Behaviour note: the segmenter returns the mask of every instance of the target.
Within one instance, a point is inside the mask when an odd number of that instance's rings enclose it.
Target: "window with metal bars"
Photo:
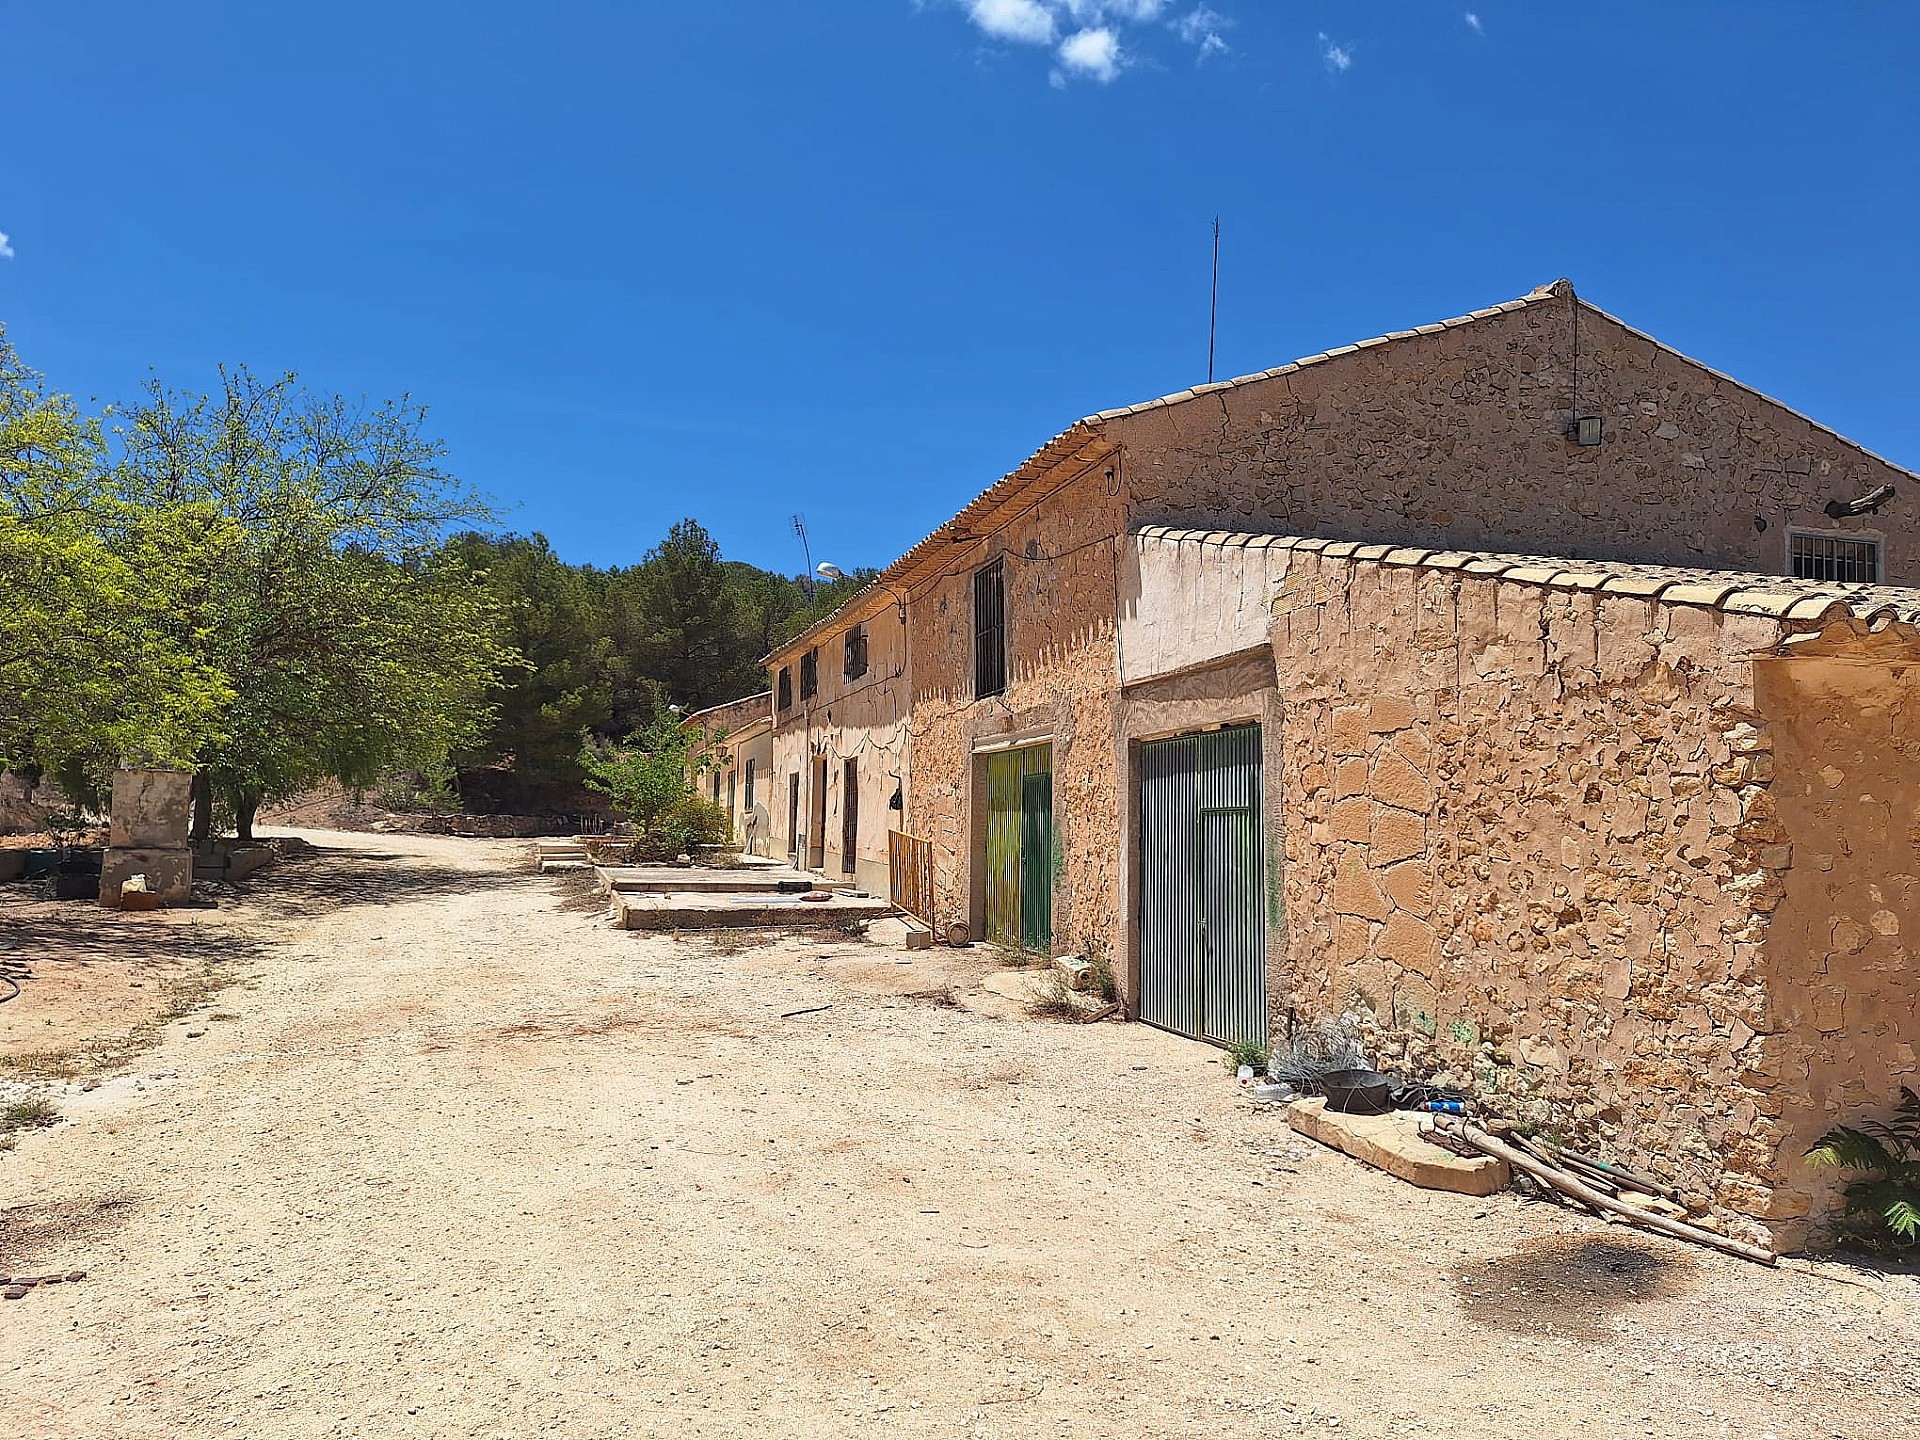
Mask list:
[[[1793,531],[1789,534],[1790,566],[1793,577],[1807,580],[1850,583],[1878,583],[1880,576],[1880,542],[1873,539],[1810,531]]]
[[[974,575],[974,691],[976,698],[985,698],[1002,694],[1006,687],[1006,635],[1003,561],[997,558]]]
[[[801,657],[800,672],[800,698],[807,699],[815,697],[818,692],[818,649],[810,649]]]
[[[844,643],[843,679],[850,682],[864,677],[868,670],[867,636],[864,625],[856,625],[847,632]]]
[[[777,709],[782,711],[791,708],[793,701],[791,668],[783,667],[778,671],[777,684]]]

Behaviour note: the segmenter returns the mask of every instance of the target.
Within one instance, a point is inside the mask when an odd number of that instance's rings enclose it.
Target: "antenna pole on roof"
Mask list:
[[[806,565],[802,578],[802,586],[810,606],[816,598],[816,589],[813,577],[813,566],[805,523],[802,515],[794,514],[791,518],[791,528],[802,544]]]
[[[1213,250],[1212,295],[1210,314],[1208,373],[1208,384],[1213,383],[1215,370],[1215,350],[1217,330],[1218,291],[1220,244],[1220,221],[1217,215],[1213,223]]]

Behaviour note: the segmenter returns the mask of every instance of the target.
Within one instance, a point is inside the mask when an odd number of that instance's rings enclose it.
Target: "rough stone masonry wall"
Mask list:
[[[1285,368],[1278,375],[1113,418],[1107,432],[1123,444],[1135,521],[1400,544],[1787,573],[1788,525],[1881,537],[1886,583],[1920,585],[1920,485],[1816,425],[1647,339],[1590,307],[1579,307],[1579,409],[1603,416],[1603,443],[1583,448],[1566,439],[1575,383],[1573,301],[1556,294],[1496,315]],[[1879,515],[1830,521],[1822,509],[1831,498],[1852,499],[1888,482],[1898,493]]]
[[[1515,1114],[1549,1121],[1634,1159],[1740,1219],[1765,1210],[1781,1136],[1750,1053],[1770,1025],[1760,943],[1789,857],[1768,829],[1747,656],[1779,635],[1775,622],[1621,596],[1574,592],[1418,567],[1389,567],[1301,553],[1277,601],[1271,641],[1285,714],[1277,780],[1283,792],[1289,951],[1269,961],[1273,1008],[1315,1017],[1359,1007],[1377,1014],[1390,1046],[1422,1072],[1448,1068]]]
[[[934,843],[936,896],[940,921],[967,920],[979,934],[979,868],[985,794],[975,795],[978,747],[1023,737],[1050,738],[1054,748],[1055,950],[1060,954],[1102,942],[1117,950],[1120,821],[1113,738],[1117,687],[1114,641],[1116,567],[1125,516],[1098,470],[1047,495],[1036,508],[996,533],[956,548],[953,570],[914,594],[910,639],[914,685],[909,802],[913,830]],[[1004,555],[1009,664],[1007,692],[990,700],[973,699],[973,573],[997,555]]]
[[[1766,941],[1778,1033],[1768,1037],[1751,1064],[1769,1091],[1764,1108],[1783,1134],[1770,1213],[1797,1237],[1801,1222],[1823,1223],[1838,1212],[1836,1193],[1849,1177],[1808,1169],[1801,1157],[1829,1126],[1888,1116],[1903,1084],[1920,1090],[1920,971],[1913,948],[1920,939],[1920,738],[1910,718],[1920,713],[1920,646],[1885,631],[1841,649],[1824,635],[1787,658],[1756,664],[1756,704],[1767,719],[1779,844],[1791,845],[1793,862]]]

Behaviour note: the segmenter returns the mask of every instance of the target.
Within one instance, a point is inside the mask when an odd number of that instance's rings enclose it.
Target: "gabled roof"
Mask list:
[[[1099,458],[1116,447],[1104,437],[1107,422],[1181,405],[1206,396],[1292,375],[1315,365],[1336,362],[1380,346],[1464,328],[1549,302],[1573,301],[1653,347],[1808,424],[1812,428],[1909,478],[1920,480],[1920,474],[1893,463],[1779,401],[1663,343],[1576,295],[1571,280],[1562,278],[1515,299],[1432,324],[1390,333],[1301,358],[1279,367],[1190,388],[1138,404],[1097,412],[1062,431],[956,515],[883,570],[877,578],[830,614],[762,658],[766,665],[892,603],[891,590],[903,590],[943,569],[953,541],[970,538],[978,528],[1010,511],[1037,481],[1074,457]]]

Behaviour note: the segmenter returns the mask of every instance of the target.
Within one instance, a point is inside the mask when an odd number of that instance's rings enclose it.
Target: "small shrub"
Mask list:
[[[1865,1171],[1868,1177],[1849,1184],[1844,1191],[1848,1215],[1872,1216],[1862,1240],[1894,1249],[1920,1246],[1920,1094],[1902,1085],[1900,1102],[1891,1121],[1867,1121],[1857,1128],[1842,1126],[1829,1130],[1805,1156],[1812,1167]]]
[[[9,1134],[18,1131],[49,1126],[57,1122],[59,1115],[57,1108],[43,1097],[31,1097],[0,1108],[0,1134]]]
[[[1223,1056],[1223,1063],[1228,1069],[1236,1071],[1242,1066],[1250,1066],[1257,1072],[1264,1072],[1270,1056],[1266,1047],[1255,1041],[1242,1038],[1229,1043]]]
[[[1062,972],[1055,970],[1045,978],[1029,982],[1023,1006],[1029,1016],[1044,1019],[1079,1019],[1082,1009]]]
[[[1088,993],[1103,1003],[1112,1003],[1119,999],[1119,989],[1111,958],[1104,941],[1089,940],[1081,949],[1088,968]]]

